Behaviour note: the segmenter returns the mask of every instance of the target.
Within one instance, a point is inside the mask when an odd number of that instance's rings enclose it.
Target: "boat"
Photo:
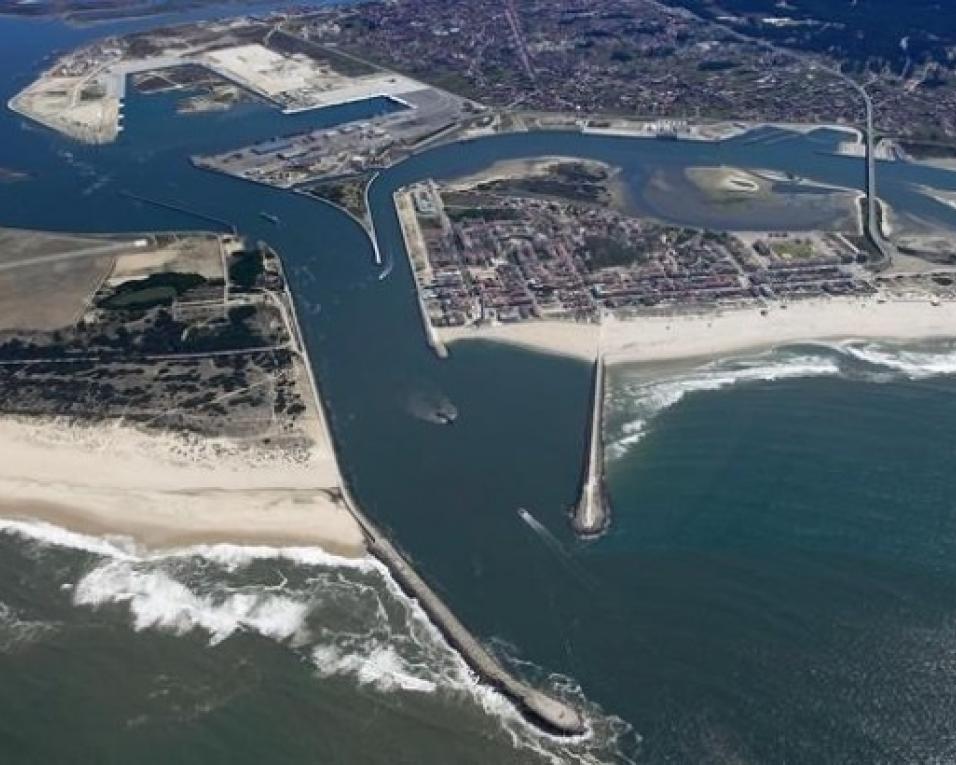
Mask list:
[[[280,221],[279,217],[273,214],[267,212],[261,211],[259,214],[262,218],[270,222],[275,225],[279,225]]]
[[[529,511],[523,507],[519,507],[517,511],[518,515],[526,522],[532,521],[533,519]]]
[[[439,409],[435,411],[435,416],[439,423],[446,425],[453,425],[457,418],[459,412],[452,406],[447,409]]]

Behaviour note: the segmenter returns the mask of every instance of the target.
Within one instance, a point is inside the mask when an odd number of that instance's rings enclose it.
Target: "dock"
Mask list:
[[[369,552],[384,564],[404,592],[417,601],[431,621],[481,681],[496,689],[510,700],[530,723],[552,734],[563,736],[577,736],[586,733],[587,725],[581,713],[572,706],[518,680],[475,638],[427,583],[414,569],[398,549],[359,507],[343,476],[340,491],[344,505],[362,529]],[[308,355],[292,296],[286,280],[285,292],[296,335],[294,342],[302,357],[316,406],[334,448],[334,441],[329,424],[330,419]]]
[[[606,530],[610,520],[610,504],[606,488],[604,469],[603,417],[605,393],[605,365],[600,353],[594,365],[591,404],[591,421],[586,445],[580,496],[572,512],[572,526],[576,533],[584,537],[597,537]]]

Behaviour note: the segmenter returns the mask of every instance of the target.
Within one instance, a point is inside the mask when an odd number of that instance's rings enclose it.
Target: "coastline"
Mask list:
[[[554,320],[541,320],[506,324],[472,325],[457,327],[437,327],[433,330],[447,348],[453,352],[456,342],[471,340],[479,340],[503,343],[533,351],[548,353],[591,363],[597,358],[600,330],[598,324],[565,322]]]
[[[318,446],[303,454],[276,454],[253,450],[226,440],[170,434],[151,434],[120,424],[70,424],[60,421],[3,417],[0,426],[0,517],[18,520],[37,520],[96,536],[117,535],[129,537],[148,548],[166,548],[203,543],[245,543],[316,546],[339,556],[359,557],[365,554],[364,537],[346,508],[338,490],[321,486],[338,470]]]
[[[956,337],[956,301],[933,303],[928,298],[911,300],[872,298],[843,299],[831,298],[769,304],[765,307],[728,308],[690,314],[647,316],[625,319],[606,319],[603,326],[546,321],[438,330],[453,352],[455,342],[472,339],[506,343],[531,350],[591,362],[600,354],[607,364],[619,364],[717,357],[746,351],[808,342],[865,339],[900,341]]]

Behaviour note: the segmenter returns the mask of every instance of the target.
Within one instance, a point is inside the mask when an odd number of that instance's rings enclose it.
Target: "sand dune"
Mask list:
[[[176,435],[156,436],[116,424],[76,425],[54,421],[21,420],[0,418],[0,517],[38,519],[86,533],[127,535],[151,548],[210,542],[316,545],[340,555],[363,555],[364,543],[360,529],[338,497],[338,472],[333,459],[319,449],[294,455],[251,452],[229,441]]]

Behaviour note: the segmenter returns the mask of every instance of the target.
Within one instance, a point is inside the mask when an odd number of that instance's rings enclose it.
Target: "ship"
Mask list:
[[[259,214],[262,218],[270,222],[275,225],[279,225],[280,221],[279,217],[273,214],[267,212],[261,211]]]

